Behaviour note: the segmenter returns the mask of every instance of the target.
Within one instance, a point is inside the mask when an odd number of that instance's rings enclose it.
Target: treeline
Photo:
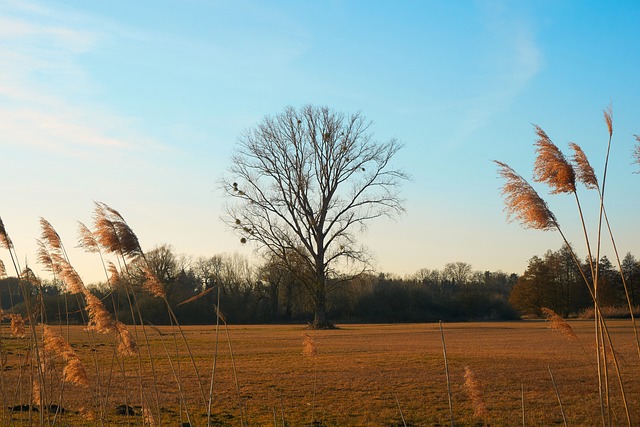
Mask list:
[[[336,277],[331,283],[327,302],[329,318],[334,322],[366,322],[370,323],[505,320],[518,319],[522,315],[539,317],[541,307],[547,307],[564,316],[578,315],[593,305],[582,275],[572,258],[570,251],[565,247],[533,258],[522,276],[502,272],[474,271],[471,265],[463,262],[449,263],[441,270],[422,269],[409,278],[385,274],[362,274],[355,278]],[[145,266],[149,266],[164,288],[168,302],[182,324],[215,324],[217,305],[230,324],[309,322],[313,317],[313,304],[309,289],[305,288],[297,277],[275,260],[253,267],[246,258],[236,254],[193,259],[176,255],[170,246],[164,245],[147,252],[145,265],[134,262],[128,266],[126,276],[113,278],[108,282],[91,285],[91,292],[101,298],[108,310],[125,323],[138,323],[140,315],[145,322],[161,325],[170,322],[164,301],[142,290],[145,279]],[[66,293],[58,282],[43,282],[32,274],[23,277],[22,288],[42,304],[47,322],[86,322],[82,301]],[[599,294],[603,306],[627,306],[621,273],[605,256],[599,262]],[[0,279],[0,308],[24,313],[22,290],[17,278]],[[620,263],[633,306],[640,304],[640,262],[628,253]],[[590,265],[585,262],[581,270],[590,276]],[[131,309],[133,303],[139,307],[140,312]]]
[[[308,322],[313,318],[313,303],[309,289],[305,288],[297,277],[276,261],[268,261],[256,267],[240,255],[218,255],[207,258],[190,258],[177,256],[170,246],[164,245],[146,253],[144,266],[134,262],[127,267],[126,277],[111,278],[110,282],[91,285],[91,292],[101,298],[105,306],[121,321],[128,323],[137,322],[140,315],[146,323],[165,324],[170,322],[164,301],[142,290],[147,264],[163,286],[168,302],[182,324],[210,324],[216,321],[215,307],[218,306],[230,324]],[[422,270],[409,279],[382,274],[362,274],[355,278],[335,277],[329,284],[330,290],[327,301],[329,318],[334,322],[417,322],[515,319],[517,314],[508,303],[509,294],[517,279],[517,275],[498,272],[474,272],[468,263],[450,263],[442,270]],[[61,285],[55,282],[40,282],[34,275],[23,280],[23,288],[42,303],[47,322],[83,322],[82,301],[64,292]],[[0,281],[0,305],[5,310],[24,311],[22,293],[16,278],[7,278]],[[139,307],[140,313],[131,309],[133,303]]]
[[[586,259],[578,268],[568,247],[564,246],[556,251],[549,251],[541,257],[536,256],[531,259],[525,272],[518,279],[509,298],[511,305],[522,314],[539,316],[541,307],[550,308],[565,317],[577,315],[594,305],[583,276],[591,281],[592,276],[591,265],[596,266],[595,261],[590,263]],[[636,308],[640,303],[640,263],[631,253],[627,253],[618,265],[614,265],[606,256],[601,257],[597,264],[598,276],[598,297],[601,307],[629,307],[624,289],[626,284],[631,305]]]

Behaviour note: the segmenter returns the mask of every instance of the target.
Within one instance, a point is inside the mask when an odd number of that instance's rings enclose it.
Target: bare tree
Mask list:
[[[463,262],[456,262],[454,263],[447,263],[444,268],[443,273],[446,278],[456,284],[465,284],[469,282],[472,276],[473,271],[471,265],[467,263]]]
[[[390,162],[402,145],[393,139],[383,144],[375,141],[368,132],[370,125],[359,113],[347,115],[322,107],[307,106],[297,109],[290,107],[274,117],[266,117],[259,125],[242,133],[230,169],[232,180],[223,180],[223,189],[234,202],[228,208],[227,223],[238,232],[243,243],[250,241],[257,243],[259,249],[280,258],[285,264],[296,270],[296,276],[306,278],[302,281],[309,289],[315,307],[314,328],[329,327],[326,316],[326,296],[339,275],[338,270],[348,265],[351,276],[366,270],[368,259],[367,251],[356,243],[356,231],[363,229],[370,220],[383,216],[389,216],[403,211],[402,201],[399,197],[399,184],[408,177],[403,171],[391,167]],[[300,271],[299,259],[304,260],[303,267],[304,271]],[[295,254],[295,263],[290,259]]]

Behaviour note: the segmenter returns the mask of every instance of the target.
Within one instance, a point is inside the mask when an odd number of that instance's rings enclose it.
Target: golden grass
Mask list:
[[[242,400],[239,404],[231,357],[228,350],[220,347],[213,393],[212,425],[239,426],[241,416],[252,426],[271,426],[276,412],[279,426],[283,415],[289,426],[307,426],[312,418],[328,426],[389,426],[400,422],[399,405],[408,426],[450,425],[449,411],[440,330],[437,324],[408,325],[343,325],[339,330],[313,331],[317,376],[314,399],[314,369],[303,353],[304,328],[300,326],[230,326],[229,330]],[[527,425],[552,425],[563,421],[548,373],[549,366],[553,370],[569,425],[596,425],[600,424],[597,373],[581,353],[579,343],[593,352],[592,321],[568,321],[580,342],[569,341],[550,332],[543,320],[506,323],[474,323],[446,324],[447,355],[450,371],[456,425],[476,425],[475,408],[465,384],[465,366],[473,367],[474,380],[482,386],[482,397],[492,426],[522,425],[522,399],[524,395]],[[115,369],[106,401],[105,425],[142,425],[144,403],[136,393],[138,360],[134,357],[123,359],[123,366]],[[158,425],[177,425],[185,420],[173,373],[167,359],[158,357],[155,361],[156,382],[161,406],[159,411],[152,407],[146,411]],[[113,338],[106,335],[92,336],[79,326],[71,328],[67,341],[87,367],[95,356],[100,367],[107,369],[113,361]],[[97,425],[95,421],[89,421],[78,411],[98,412],[93,389],[96,383],[95,369],[87,368],[90,391],[69,385],[61,404],[70,411],[60,415],[62,425]],[[194,425],[206,425],[206,413],[186,351],[179,347],[179,356],[171,355],[174,367],[180,362],[185,398]],[[213,359],[216,326],[190,326],[183,329],[200,372],[209,372]],[[8,354],[2,377],[5,390],[14,390],[21,364],[26,356],[25,341],[11,337],[8,324],[2,326],[3,345]],[[634,360],[635,352],[631,323],[627,320],[612,320],[608,325],[617,350],[626,360]],[[636,362],[622,365],[633,422],[640,423],[640,367]],[[137,415],[131,418],[115,415],[115,407],[126,402],[134,408]],[[152,354],[164,355],[162,336],[154,335],[149,340]],[[18,395],[7,393],[7,406],[28,403]],[[618,398],[613,400],[613,413],[623,423],[624,413]],[[154,386],[152,378],[141,378],[145,390]],[[26,414],[14,415],[14,425],[19,425]],[[8,413],[4,408],[2,425],[7,425]],[[611,384],[613,397],[619,394],[615,384]],[[171,327],[159,327],[166,334],[171,334]],[[208,374],[201,374],[200,380],[206,383]]]

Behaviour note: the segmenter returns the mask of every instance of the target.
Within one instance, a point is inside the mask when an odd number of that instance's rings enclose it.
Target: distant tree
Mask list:
[[[600,258],[599,265],[599,272],[598,289],[599,297],[603,306],[613,306],[622,305],[625,303],[624,296],[624,291],[621,283],[620,274],[610,261],[606,255]]]
[[[638,289],[640,289],[640,264],[631,253],[627,253],[621,263],[621,266],[629,292],[629,297],[633,306],[637,306],[639,302],[638,299]]]
[[[470,280],[473,272],[472,267],[470,264],[463,262],[454,262],[452,263],[447,263],[444,268],[443,274],[445,278],[453,283],[460,285],[465,284]]]
[[[296,252],[289,255],[289,265],[283,263],[279,257],[271,256],[267,260],[260,268],[259,274],[260,280],[264,281],[269,291],[270,309],[273,320],[281,318],[287,320],[291,320],[296,306],[301,306],[306,295],[302,295],[306,289],[296,284],[306,279],[295,273],[305,270],[305,261],[298,258],[296,266]]]
[[[552,274],[548,265],[541,258],[534,256],[530,260],[527,268],[523,275],[519,278],[510,295],[509,301],[515,309],[526,314],[539,314],[541,308],[550,305],[546,291],[549,287],[549,284],[553,282]]]
[[[232,179],[223,181],[223,187],[229,197],[236,202],[228,208],[228,223],[239,233],[242,242],[253,241],[263,250],[282,260],[284,265],[292,267],[291,254],[304,261],[305,285],[310,292],[314,305],[314,328],[328,327],[326,300],[339,269],[348,265],[353,267],[351,274],[355,276],[366,269],[369,254],[361,247],[357,246],[356,231],[361,230],[370,220],[404,211],[399,196],[399,184],[408,177],[403,171],[393,168],[390,163],[401,146],[395,139],[382,144],[374,141],[369,133],[369,124],[359,113],[347,115],[322,107],[306,106],[300,109],[288,108],[274,117],[267,117],[259,124],[242,135],[230,168]]]
[[[576,313],[590,305],[589,295],[578,267],[573,261],[569,247],[564,245],[557,251],[548,250],[542,258],[536,256],[531,259],[525,273],[519,277],[511,292],[509,299],[514,308],[524,313],[538,315],[542,307],[550,308],[556,312],[566,316],[572,313]],[[588,264],[583,266],[584,272],[589,268]]]

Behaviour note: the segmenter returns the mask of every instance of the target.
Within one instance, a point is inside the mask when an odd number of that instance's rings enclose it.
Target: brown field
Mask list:
[[[242,426],[242,421],[251,426],[287,426],[325,425],[330,426],[403,426],[402,416],[408,426],[450,426],[448,398],[441,336],[438,324],[342,325],[339,330],[307,331],[301,326],[234,326],[229,328],[230,347],[224,329],[220,330],[212,403],[211,426]],[[589,321],[570,321],[580,341],[569,341],[540,321],[502,323],[470,323],[444,324],[455,422],[459,426],[482,425],[483,421],[492,426],[522,426],[522,396],[526,426],[544,426],[564,423],[548,370],[552,369],[569,425],[601,425],[593,347],[593,323]],[[179,426],[189,420],[193,426],[207,426],[207,411],[189,356],[180,338],[175,339],[170,327],[162,327],[163,336],[151,328],[146,328],[153,361],[152,369],[141,329],[137,331],[142,357],[114,358],[112,336],[88,334],[81,326],[61,329],[84,362],[90,381],[89,389],[67,384],[60,386],[59,369],[49,368],[48,379],[52,402],[61,403],[67,411],[55,419],[55,425],[143,425],[141,387],[154,415],[154,425]],[[3,325],[2,415],[2,425],[39,425],[38,415],[25,412],[11,412],[6,407],[29,402],[31,370],[25,366],[27,340],[11,337],[7,325]],[[608,322],[611,333],[622,361],[621,365],[633,423],[640,425],[640,369],[630,321],[617,320]],[[208,401],[215,347],[215,326],[184,327],[199,373],[205,397]],[[488,413],[485,420],[474,417],[472,404],[464,384],[465,366],[476,374]],[[610,398],[614,425],[626,425],[617,382],[611,371]],[[303,337],[306,332],[312,337],[317,350],[317,356],[303,356]],[[135,408],[136,415],[131,417],[114,415],[115,407],[125,402]],[[78,412],[81,407],[94,413],[105,407],[101,420],[89,420]],[[240,396],[236,389],[229,347],[233,350]],[[187,412],[181,404],[179,389],[184,390]],[[53,415],[48,415],[48,424],[53,424]],[[181,379],[179,388],[175,376]]]

